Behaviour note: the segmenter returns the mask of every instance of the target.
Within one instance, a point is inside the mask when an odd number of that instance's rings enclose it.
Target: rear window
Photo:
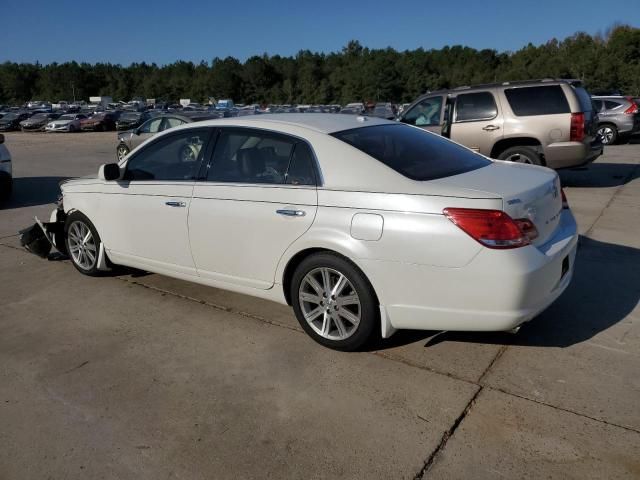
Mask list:
[[[559,85],[551,85],[549,86],[544,86],[513,88],[505,89],[505,95],[510,105],[513,112],[516,116],[528,116],[570,113],[570,107],[561,86]]]
[[[413,180],[423,181],[436,179],[460,174],[487,166],[492,162],[455,143],[436,135],[429,133],[417,128],[401,124],[392,124],[358,128],[337,132],[332,135],[378,160],[399,173]]]

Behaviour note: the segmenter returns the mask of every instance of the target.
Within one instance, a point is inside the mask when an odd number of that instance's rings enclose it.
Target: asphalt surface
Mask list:
[[[32,224],[34,214],[47,219],[61,179],[96,173],[98,165],[115,160],[115,133],[51,134],[6,134],[14,162],[15,192],[0,214],[0,479],[33,479],[388,478],[640,478],[640,143],[608,147],[604,156],[588,168],[560,173],[581,234],[574,281],[562,297],[517,334],[401,332],[367,352],[348,354],[319,347],[302,332],[288,307],[143,272],[95,278],[81,276],[66,259],[40,259],[20,249],[16,231]]]

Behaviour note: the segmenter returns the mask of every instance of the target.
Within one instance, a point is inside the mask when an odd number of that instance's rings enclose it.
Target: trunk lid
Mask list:
[[[562,209],[562,198],[560,188],[560,181],[556,172],[547,168],[508,162],[494,161],[492,165],[462,174],[433,181],[443,186],[458,188],[472,189],[482,194],[500,196],[503,201],[503,211],[514,219],[529,219],[536,227],[538,231],[538,237],[531,242],[535,245],[542,245],[553,235],[559,223]]]

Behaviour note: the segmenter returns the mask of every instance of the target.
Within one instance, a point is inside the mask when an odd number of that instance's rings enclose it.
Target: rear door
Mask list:
[[[438,134],[442,134],[443,126],[445,125],[444,112],[444,107],[446,103],[446,95],[435,95],[423,99],[407,110],[402,116],[400,120],[401,122],[416,126]]]
[[[285,250],[311,226],[317,210],[317,168],[314,155],[309,145],[303,140],[259,129],[230,127],[220,129],[213,156],[202,179],[195,185],[189,216],[189,233],[193,258],[199,275],[212,280],[268,290],[273,284],[277,265]]]
[[[453,119],[450,129],[450,139],[484,155],[490,156],[494,144],[503,137],[504,120],[501,113],[498,99],[489,91],[476,91],[478,92],[461,93],[457,95],[454,104]]]

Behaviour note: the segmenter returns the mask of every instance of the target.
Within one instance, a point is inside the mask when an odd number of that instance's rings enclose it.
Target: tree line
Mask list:
[[[500,52],[490,49],[479,50],[463,46],[449,46],[439,49],[419,49],[402,51],[391,49],[369,49],[353,39],[340,52],[318,53],[304,50],[293,56],[267,55],[253,56],[242,62],[233,57],[215,58],[209,63],[180,61],[160,66],[153,63],[134,63],[128,66],[106,63],[95,64],[71,62],[43,65],[39,64],[6,62],[0,65],[0,104],[18,104],[33,99],[56,101],[61,100],[87,100],[89,96],[108,95],[117,100],[127,100],[138,97],[160,99],[175,103],[180,97],[202,102],[210,97],[234,99],[238,103],[267,103],[286,104],[303,103],[326,104],[368,100],[379,101],[409,102],[426,91],[472,84],[548,77],[581,79],[591,92],[617,90],[629,95],[640,96],[640,29],[624,25],[611,27],[605,34],[577,33],[562,40],[553,39],[539,46],[530,44],[515,52]]]

